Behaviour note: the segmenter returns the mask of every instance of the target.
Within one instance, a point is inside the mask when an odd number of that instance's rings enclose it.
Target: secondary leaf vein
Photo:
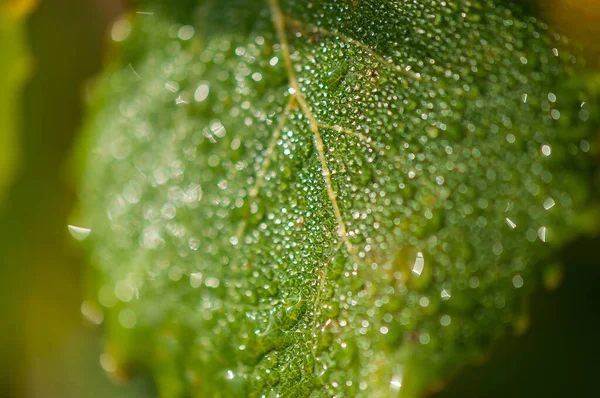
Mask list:
[[[319,124],[303,96],[295,73],[285,30],[285,23],[286,19],[279,5],[279,0],[270,0],[273,21],[281,47],[287,73],[292,91],[292,96],[294,96],[298,104],[309,121],[311,130],[313,134],[316,148],[321,166],[327,194],[332,205],[334,214],[336,218],[338,226],[338,233],[351,254],[355,253],[352,243],[349,241],[345,224],[338,203],[336,194],[332,187],[331,174],[325,155],[325,147],[319,129]]]

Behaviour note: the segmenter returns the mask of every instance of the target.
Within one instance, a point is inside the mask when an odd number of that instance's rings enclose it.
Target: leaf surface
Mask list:
[[[98,298],[107,311],[108,355],[121,367],[138,362],[153,372],[161,396],[416,396],[483,352],[493,338],[519,319],[522,293],[532,288],[553,248],[574,234],[576,212],[589,202],[591,128],[598,122],[590,107],[598,91],[563,88],[577,57],[562,49],[563,37],[548,34],[546,25],[519,8],[501,1],[240,1],[141,2],[132,19],[116,22],[111,35],[119,43],[116,61],[101,80],[86,128],[87,159],[81,188],[82,225],[91,228],[92,256],[102,280]]]

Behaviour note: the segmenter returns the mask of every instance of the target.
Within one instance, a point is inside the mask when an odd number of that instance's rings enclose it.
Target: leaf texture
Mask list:
[[[417,396],[483,352],[496,336],[519,319],[523,294],[533,286],[554,248],[576,233],[575,214],[590,201],[591,137],[598,120],[590,107],[598,90],[564,89],[571,69],[577,67],[577,57],[564,49],[565,40],[523,9],[504,1],[437,1],[363,0],[344,1],[232,1],[140,2],[131,18],[117,22],[111,34],[119,43],[116,60],[100,81],[86,126],[86,160],[81,187],[82,225],[91,228],[92,259],[100,275],[99,302],[107,310],[108,355],[123,369],[136,362],[153,373],[161,396],[406,396]]]

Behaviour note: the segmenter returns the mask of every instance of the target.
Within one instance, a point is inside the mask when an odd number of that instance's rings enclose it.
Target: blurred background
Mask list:
[[[82,315],[82,305],[92,289],[86,274],[85,252],[67,232],[69,216],[76,199],[73,175],[72,151],[83,114],[86,92],[110,54],[109,30],[111,22],[126,11],[122,0],[0,0],[0,397],[151,397],[155,396],[151,380],[135,374],[127,380],[112,380],[102,368],[102,328]],[[559,259],[565,266],[561,285],[553,290],[536,289],[527,306],[531,314],[529,328],[519,336],[510,334],[498,341],[485,358],[459,371],[436,397],[530,397],[595,396],[595,381],[600,353],[600,260],[598,235],[571,242],[563,251]],[[563,0],[530,2],[552,25],[583,45],[591,68],[600,68],[600,2],[596,0]]]
[[[4,77],[0,79],[1,104],[11,101],[10,111],[0,114],[0,191],[0,397],[122,397],[151,396],[150,383],[136,380],[125,386],[117,386],[104,372],[98,360],[102,350],[101,329],[86,321],[80,310],[85,292],[85,254],[67,232],[67,222],[75,197],[70,160],[72,147],[82,118],[86,88],[103,63],[108,43],[107,27],[114,17],[124,11],[120,0],[0,0],[0,70]]]

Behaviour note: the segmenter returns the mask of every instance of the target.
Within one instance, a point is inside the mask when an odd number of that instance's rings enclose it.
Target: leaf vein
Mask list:
[[[276,146],[284,126],[287,121],[295,101],[295,96],[290,96],[287,104],[272,137],[266,152],[264,160],[260,169],[257,174],[255,183],[251,189],[248,196],[248,203],[251,203],[258,195],[260,188],[264,181],[265,176],[274,154]],[[239,225],[235,236],[240,240],[244,234],[247,224],[247,220],[244,219]]]
[[[294,70],[287,38],[285,31],[285,23],[286,19],[279,5],[279,0],[270,0],[273,21],[281,47],[288,77],[294,96],[298,104],[309,121],[320,163],[327,193],[338,225],[338,233],[350,253],[354,256],[355,251],[353,246],[348,237],[345,224],[338,203],[336,194],[332,187],[331,174],[325,155],[325,147],[319,129],[319,124],[303,96]]]
[[[288,16],[284,16],[285,20],[292,26],[301,29],[309,30],[313,32],[318,33],[324,36],[337,37],[347,43],[357,46],[367,53],[379,62],[391,69],[414,80],[420,81],[422,77],[421,73],[414,72],[408,67],[403,67],[394,63],[394,62],[387,59],[360,41],[337,31],[331,31],[319,26],[314,26],[292,18]]]

